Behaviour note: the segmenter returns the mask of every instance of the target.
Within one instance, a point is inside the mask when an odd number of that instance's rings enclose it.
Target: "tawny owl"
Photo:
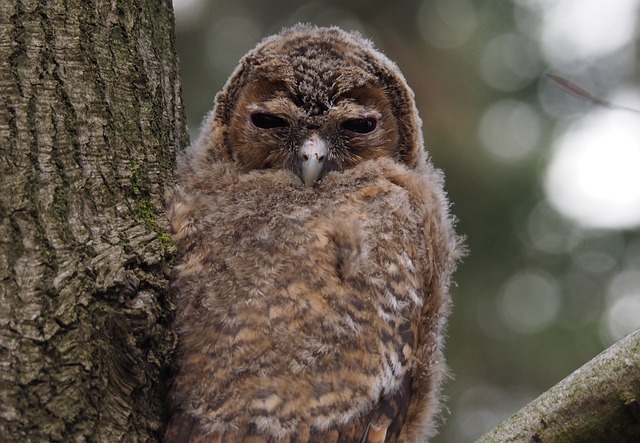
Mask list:
[[[450,303],[448,289],[458,250],[441,174],[426,157],[413,95],[396,66],[362,37],[334,28],[319,28],[299,25],[263,41],[245,56],[220,93],[196,143],[179,159],[178,185],[167,200],[174,239],[180,252],[172,287],[177,308],[175,323],[178,338],[171,395],[172,415],[164,440],[169,442],[420,442],[434,433],[434,416],[445,366],[442,353],[443,332]]]

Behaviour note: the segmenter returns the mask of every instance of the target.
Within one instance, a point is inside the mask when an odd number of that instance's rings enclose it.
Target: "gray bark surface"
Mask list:
[[[515,442],[640,442],[640,329],[607,349],[478,440],[478,443]]]
[[[174,51],[174,22],[171,1],[57,1],[15,0],[0,3],[0,441],[156,441],[162,432],[168,359],[175,340],[168,327],[171,307],[166,286],[174,250],[168,238],[163,206],[164,187],[172,181],[175,152],[187,144],[176,55]]]

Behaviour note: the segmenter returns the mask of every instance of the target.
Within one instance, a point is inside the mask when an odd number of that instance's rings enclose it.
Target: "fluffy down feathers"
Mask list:
[[[363,39],[333,28],[296,27],[265,41],[245,57],[221,93],[197,143],[180,159],[178,186],[168,198],[169,217],[180,256],[172,286],[177,310],[175,325],[179,338],[171,396],[173,414],[164,440],[168,442],[344,442],[421,441],[434,432],[433,418],[438,409],[438,394],[445,367],[442,355],[443,330],[449,305],[448,289],[458,247],[443,189],[442,176],[426,159],[412,95],[396,67]],[[251,170],[238,152],[252,148],[232,145],[229,140],[247,84],[266,77],[284,83],[307,117],[328,113],[341,96],[367,85],[382,90],[397,121],[398,137],[389,154],[370,157],[328,173],[312,188],[304,187],[299,178],[287,167]],[[342,61],[331,66],[327,53]]]

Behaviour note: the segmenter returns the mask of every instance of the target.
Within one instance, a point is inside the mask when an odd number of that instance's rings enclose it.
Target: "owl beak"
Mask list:
[[[313,134],[309,139],[304,142],[299,152],[302,159],[301,177],[306,187],[313,187],[315,183],[321,175],[322,167],[328,152],[326,142],[316,134]]]

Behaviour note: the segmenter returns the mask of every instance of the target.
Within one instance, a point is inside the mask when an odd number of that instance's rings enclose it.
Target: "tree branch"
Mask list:
[[[501,442],[576,442],[582,441],[597,442],[633,442],[640,441],[640,329],[607,349],[492,430],[479,439],[478,443]]]

